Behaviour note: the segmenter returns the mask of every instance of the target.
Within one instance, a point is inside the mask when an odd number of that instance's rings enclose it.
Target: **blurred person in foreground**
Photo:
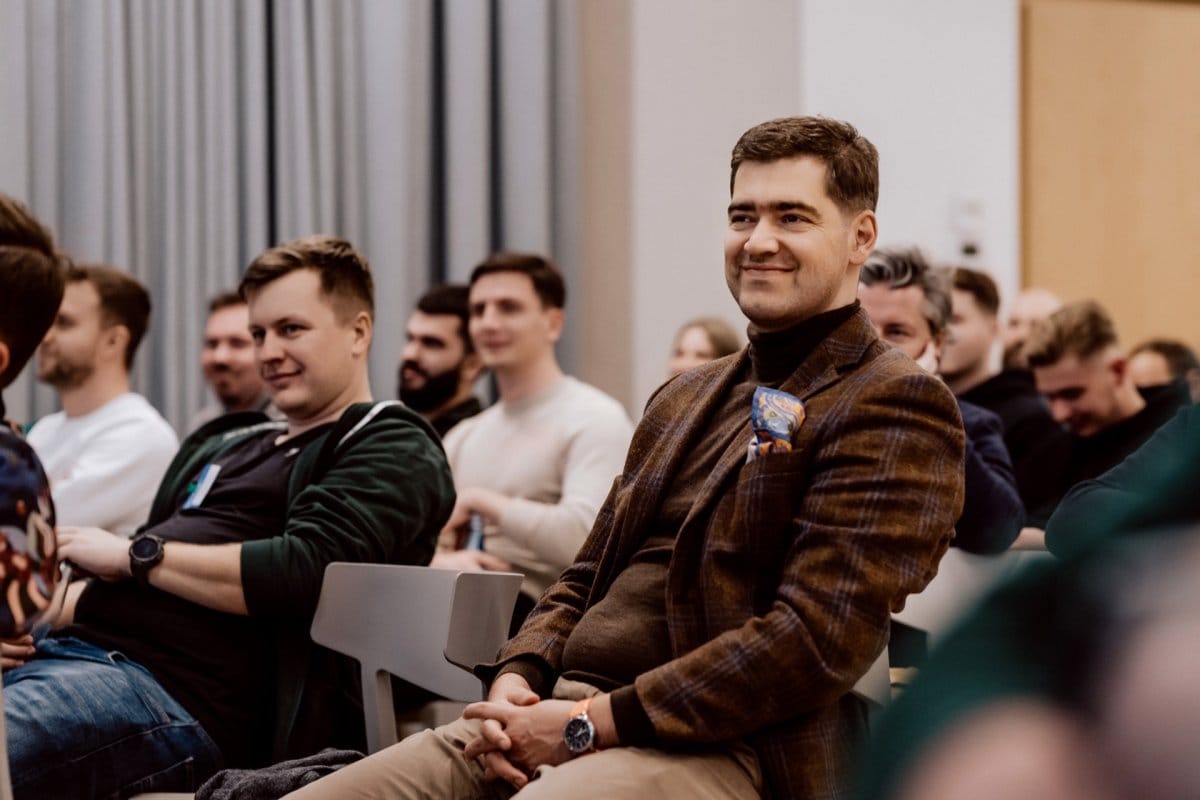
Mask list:
[[[0,647],[0,666],[8,668],[33,654],[32,637],[26,634],[33,621],[50,607],[59,570],[56,562],[55,511],[47,476],[34,452],[19,434],[19,428],[6,420],[2,393],[0,396],[0,580],[3,584],[3,599],[0,603],[0,636],[7,639]],[[64,290],[64,260],[57,255],[51,233],[18,200],[0,192],[0,393],[19,375],[56,315]]]
[[[857,800],[943,800],[958,799],[1092,800],[1189,800],[1200,795],[1200,764],[1195,757],[1195,744],[1200,738],[1200,695],[1193,684],[1200,667],[1200,596],[1196,579],[1200,561],[1200,406],[1186,405],[1122,462],[1098,477],[1079,484],[1061,501],[1046,525],[1046,544],[1058,558],[1038,563],[994,591],[958,629],[945,638],[919,676],[884,715],[863,770]]]

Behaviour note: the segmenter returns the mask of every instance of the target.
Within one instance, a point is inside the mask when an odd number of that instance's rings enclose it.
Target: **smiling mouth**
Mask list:
[[[297,372],[280,373],[276,373],[264,376],[264,379],[268,382],[273,384],[285,382],[300,375],[300,372],[296,371]]]

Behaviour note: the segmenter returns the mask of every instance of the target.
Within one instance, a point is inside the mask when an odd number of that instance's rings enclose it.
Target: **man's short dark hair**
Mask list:
[[[1068,355],[1073,355],[1083,360],[1119,343],[1114,323],[1108,313],[1096,301],[1084,300],[1066,305],[1048,317],[1035,323],[1024,346],[1024,354],[1030,367],[1046,367],[1054,365]]]
[[[122,325],[129,331],[129,337],[124,356],[126,369],[130,369],[138,347],[148,327],[151,310],[151,298],[145,287],[130,274],[110,265],[96,264],[77,264],[68,269],[66,277],[68,283],[89,282],[97,291],[102,319],[105,325]]]
[[[68,261],[56,253],[52,235],[23,204],[8,195],[0,193],[0,337],[9,349],[9,364],[0,374],[0,389],[9,385],[22,370],[56,316],[64,290],[64,268]]]
[[[459,321],[459,336],[464,345],[464,353],[473,353],[473,345],[468,332],[469,312],[469,287],[461,284],[441,284],[431,288],[418,300],[417,309],[425,314],[457,317]]]
[[[1183,378],[1191,371],[1200,371],[1200,360],[1192,349],[1181,341],[1169,339],[1156,338],[1144,342],[1133,348],[1130,354],[1131,357],[1143,352],[1151,352],[1160,356],[1166,361],[1171,378],[1177,380]]]
[[[246,300],[266,285],[297,270],[310,269],[318,272],[323,293],[338,303],[344,312],[366,311],[374,318],[374,285],[367,258],[344,239],[326,235],[314,235],[284,243],[264,251],[251,262],[244,274],[238,292]]]
[[[238,291],[224,291],[213,296],[210,300],[208,306],[208,311],[210,315],[218,311],[228,308],[246,305],[246,301]]]
[[[987,273],[966,267],[956,267],[953,271],[953,288],[967,293],[971,295],[981,310],[994,317],[998,316],[1000,304],[1000,296],[995,282]]]
[[[817,158],[826,165],[826,192],[843,212],[856,213],[865,210],[875,210],[878,198],[878,152],[873,144],[848,123],[822,117],[782,117],[757,125],[744,133],[732,149],[730,189],[732,193],[737,172],[743,161],[768,162],[805,156]]]
[[[535,291],[542,303],[543,307],[564,309],[566,301],[566,293],[565,284],[561,274],[549,259],[533,254],[510,252],[499,252],[491,255],[474,269],[470,278],[470,286],[474,285],[478,279],[486,275],[507,272],[513,272],[526,275],[531,279]]]
[[[921,251],[916,248],[875,250],[860,270],[860,283],[869,286],[882,284],[892,289],[899,289],[914,285],[922,291],[924,298],[922,313],[928,324],[933,335],[937,336],[947,327],[951,314],[950,280],[947,271],[933,269]]]

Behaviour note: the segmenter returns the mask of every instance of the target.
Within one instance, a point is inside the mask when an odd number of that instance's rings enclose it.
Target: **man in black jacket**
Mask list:
[[[992,412],[1000,418],[1020,497],[1026,509],[1038,508],[1046,501],[1064,464],[1070,445],[1069,435],[1054,421],[1044,400],[1038,393],[1032,374],[1024,367],[1006,367],[997,373],[993,365],[992,356],[1000,335],[998,320],[1000,298],[995,282],[985,272],[959,267],[953,270],[952,311],[942,352],[940,371],[947,384],[959,399]]]
[[[1113,323],[1103,308],[1093,301],[1070,303],[1034,327],[1024,351],[1036,379],[1038,390],[1047,400],[1053,418],[1072,433],[1070,454],[1050,497],[1040,508],[1030,510],[1031,524],[1042,527],[1062,497],[1077,483],[1098,476],[1122,461],[1174,415],[1184,399],[1174,386],[1139,390],[1134,384]]]

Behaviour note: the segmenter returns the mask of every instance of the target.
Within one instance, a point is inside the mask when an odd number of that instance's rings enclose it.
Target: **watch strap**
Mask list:
[[[587,716],[590,705],[594,697],[590,696],[576,702],[572,708],[569,716],[572,718],[584,716]]]

